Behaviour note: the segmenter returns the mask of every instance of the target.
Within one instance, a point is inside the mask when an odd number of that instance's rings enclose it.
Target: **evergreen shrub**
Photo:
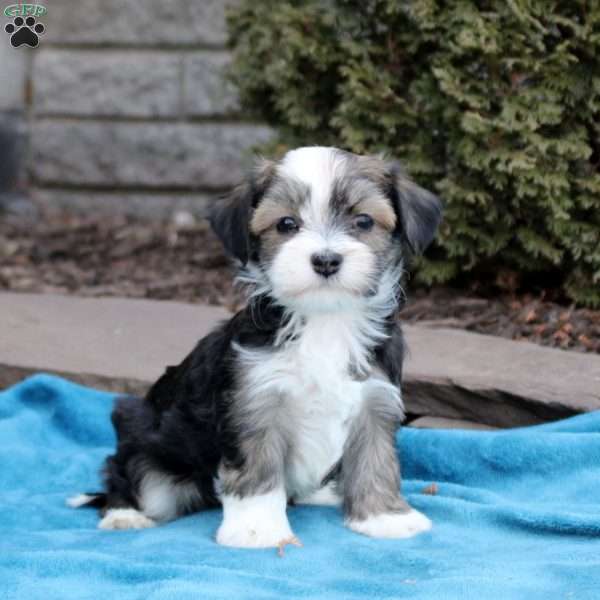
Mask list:
[[[446,204],[445,218],[439,237],[418,269],[418,278],[425,283],[453,281],[466,272],[480,278],[509,274],[506,280],[533,281],[548,277],[579,303],[600,307],[600,2],[593,0],[306,0],[241,0],[228,16],[233,54],[231,77],[239,89],[244,107],[276,128],[278,150],[302,144],[331,144],[359,153],[385,152],[401,160],[416,182],[438,192]]]

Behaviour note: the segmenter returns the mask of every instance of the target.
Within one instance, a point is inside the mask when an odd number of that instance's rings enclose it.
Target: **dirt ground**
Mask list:
[[[209,303],[234,308],[241,302],[232,285],[233,273],[219,243],[205,223],[172,224],[143,222],[122,218],[88,219],[62,216],[27,225],[0,219],[0,289],[26,292],[72,294],[84,296],[106,296],[139,297]],[[600,312],[551,302],[540,296],[526,295],[495,295],[488,297],[443,286],[432,290],[412,289],[408,285],[409,301],[402,314],[403,321],[434,327],[453,327],[571,350],[600,353]]]

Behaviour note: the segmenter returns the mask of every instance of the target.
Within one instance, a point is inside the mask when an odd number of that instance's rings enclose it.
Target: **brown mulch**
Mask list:
[[[480,333],[499,336],[514,340],[525,340],[543,345],[578,351],[600,353],[600,311],[567,306],[528,294],[520,295],[503,295],[492,298],[472,296],[447,287],[426,291],[417,290],[401,314],[405,322],[418,323],[422,326],[459,328]]]
[[[178,227],[170,223],[152,223],[122,218],[83,219],[79,217],[57,217],[26,227],[0,222],[0,289],[28,292],[54,293],[96,297],[111,296],[177,300],[227,306],[233,301],[232,271],[219,242],[204,222],[185,227]]]
[[[122,218],[53,217],[26,226],[0,218],[0,290],[103,296],[141,297],[234,306],[240,301],[232,287],[232,271],[219,243],[205,223],[191,223],[181,226],[171,223],[151,223]],[[463,291],[443,287],[432,290],[409,290],[409,302],[402,314],[404,321],[434,327],[453,327],[571,350],[600,353],[600,312],[548,301],[539,296],[513,294],[484,297]]]

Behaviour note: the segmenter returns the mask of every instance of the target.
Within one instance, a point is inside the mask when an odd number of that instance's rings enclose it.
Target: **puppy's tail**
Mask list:
[[[107,493],[94,492],[92,493],[87,493],[81,494],[68,498],[66,501],[67,506],[74,508],[87,507],[100,509],[105,507],[107,503]]]

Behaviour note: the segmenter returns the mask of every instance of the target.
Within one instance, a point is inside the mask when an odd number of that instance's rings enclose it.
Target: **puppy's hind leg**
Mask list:
[[[121,529],[140,529],[156,526],[156,519],[144,511],[144,507],[140,505],[140,487],[144,477],[149,469],[149,462],[143,448],[142,432],[146,430],[150,416],[143,399],[124,397],[117,400],[111,418],[117,434],[118,444],[116,453],[106,459],[103,472],[105,484],[104,504],[100,508],[101,519],[98,525],[100,529],[114,530]]]
[[[160,470],[140,460],[135,466],[131,465],[129,470],[135,469],[135,475],[131,478],[135,482],[133,495],[136,504],[123,502],[123,496],[113,497],[103,518],[100,522],[99,527],[105,529],[147,528],[155,525],[173,520],[180,516],[196,511],[206,506],[201,489],[196,482],[189,480],[180,480],[173,475]]]
[[[139,486],[138,496],[140,508],[144,515],[158,522],[164,522],[172,520],[180,516],[202,509],[208,504],[204,499],[201,488],[191,479],[178,480],[175,476],[156,469],[151,468],[144,474]]]
[[[107,459],[104,472],[107,492],[104,496],[104,505],[100,507],[101,519],[98,524],[98,528],[108,530],[141,529],[157,526],[156,520],[145,514],[138,501],[139,495],[140,482],[144,472],[144,461],[137,457],[130,457],[126,459],[118,453]]]
[[[104,516],[98,524],[98,528],[108,530],[141,529],[155,527],[157,523],[135,508],[128,508],[109,508]]]
[[[100,509],[102,517],[97,526],[101,529],[113,530],[118,529],[138,529],[152,527],[156,525],[155,521],[149,518],[132,506],[128,506],[126,502],[113,495],[102,493],[85,493],[68,498],[66,502],[67,506],[74,508],[91,507]]]

